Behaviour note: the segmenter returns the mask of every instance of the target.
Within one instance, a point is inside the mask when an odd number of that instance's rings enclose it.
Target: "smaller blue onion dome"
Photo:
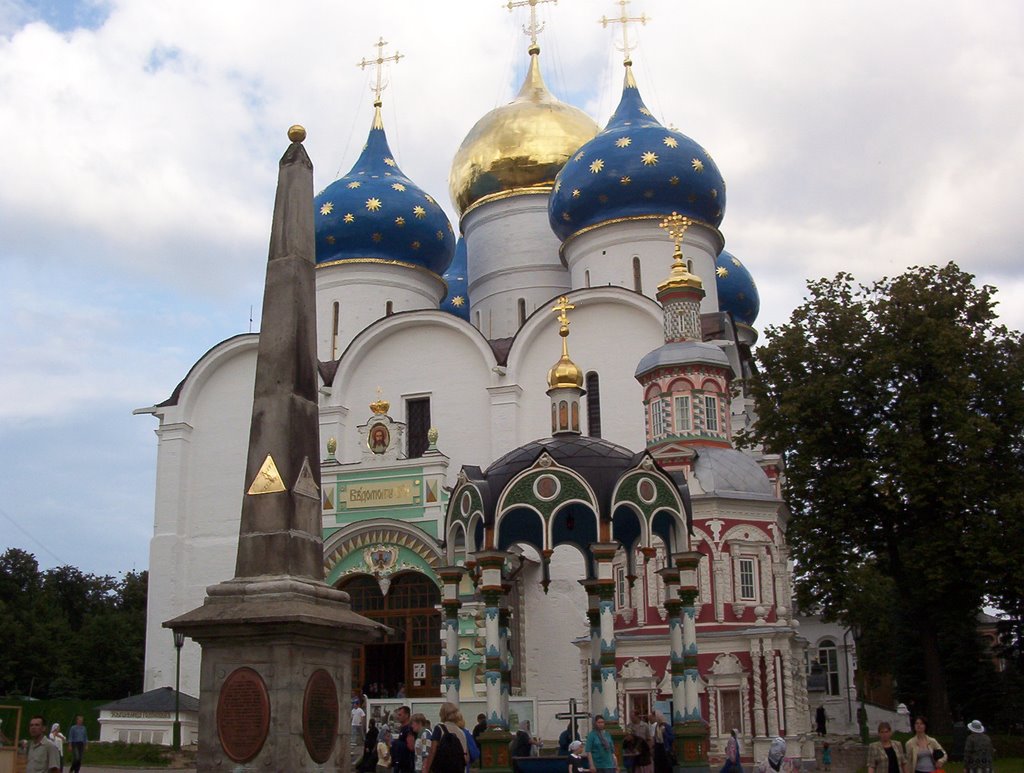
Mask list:
[[[450,264],[455,250],[455,237],[448,217],[434,199],[411,181],[398,167],[386,140],[379,102],[376,102],[373,123],[361,155],[349,172],[329,185],[315,197],[315,226],[316,264],[323,266],[345,261],[398,263],[425,269],[440,277]]]
[[[723,250],[716,260],[716,281],[719,309],[724,312],[731,312],[735,319],[747,325],[753,325],[759,313],[760,302],[758,290],[750,273],[734,255]]]
[[[469,321],[468,273],[467,268],[468,263],[466,242],[464,238],[460,238],[456,244],[454,258],[443,276],[448,288],[448,293],[440,305],[440,309],[463,319]]]
[[[631,70],[631,62],[627,61],[624,87],[620,103],[604,130],[578,150],[559,172],[549,202],[549,219],[552,229],[562,241],[593,226],[623,218],[662,217],[676,212],[717,228],[723,218],[725,207],[725,184],[720,172],[707,151],[692,139],[659,123],[643,103]]]

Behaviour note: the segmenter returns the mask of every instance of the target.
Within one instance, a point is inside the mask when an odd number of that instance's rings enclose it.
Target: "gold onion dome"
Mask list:
[[[567,296],[561,296],[552,311],[559,312],[558,320],[560,324],[559,334],[562,339],[562,353],[560,358],[548,372],[548,384],[550,389],[565,388],[582,388],[584,381],[583,372],[570,358],[568,353],[567,338],[569,334],[569,321],[565,311],[576,308],[569,304]]]
[[[527,75],[518,95],[509,103],[490,111],[473,126],[455,155],[449,178],[451,199],[460,214],[482,200],[521,193],[548,192],[553,188],[556,175],[577,149],[597,135],[598,125],[582,110],[557,100],[546,87],[541,74],[539,62],[539,47],[533,45],[529,51],[531,59]]]

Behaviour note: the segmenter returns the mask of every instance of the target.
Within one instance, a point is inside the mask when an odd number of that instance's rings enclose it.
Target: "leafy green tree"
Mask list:
[[[901,692],[926,708],[938,728],[951,725],[950,677],[958,681],[952,698],[968,693],[961,660],[984,658],[972,632],[974,617],[984,602],[1020,609],[1024,576],[1024,348],[1020,334],[996,323],[994,288],[975,285],[973,276],[951,264],[913,269],[897,277],[862,287],[848,273],[809,283],[809,295],[786,324],[766,330],[766,344],[757,351],[762,370],[752,386],[759,421],[741,440],[783,453],[786,466],[785,494],[793,514],[788,528],[804,598],[867,633],[871,606],[882,604],[879,614],[895,612],[892,656]],[[880,600],[864,582],[865,572],[876,572],[889,581],[890,596]]]

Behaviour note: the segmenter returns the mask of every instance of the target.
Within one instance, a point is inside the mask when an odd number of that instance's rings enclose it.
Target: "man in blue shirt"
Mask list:
[[[605,729],[605,717],[597,716],[594,720],[594,728],[588,733],[585,749],[590,761],[589,768],[597,773],[615,773],[618,767],[612,739]]]
[[[71,773],[79,773],[82,763],[85,749],[87,745],[87,733],[84,724],[84,718],[81,714],[75,717],[75,724],[69,729],[69,741],[72,752],[72,763],[70,769]]]

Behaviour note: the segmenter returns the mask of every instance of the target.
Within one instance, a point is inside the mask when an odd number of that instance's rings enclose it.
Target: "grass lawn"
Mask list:
[[[131,765],[153,767],[165,767],[171,763],[171,747],[140,743],[132,744],[120,742],[90,742],[85,752],[85,765]]]

